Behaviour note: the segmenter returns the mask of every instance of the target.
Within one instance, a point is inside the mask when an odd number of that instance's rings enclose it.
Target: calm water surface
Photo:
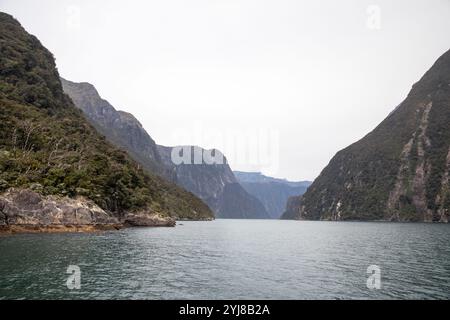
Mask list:
[[[297,299],[450,299],[450,225],[432,224],[279,221],[269,220],[217,220],[212,222],[181,222],[174,228],[138,228],[98,234],[31,234],[0,236],[0,298],[67,299]],[[378,265],[381,269],[381,290],[369,290],[366,286],[368,265]],[[66,285],[68,265],[78,265],[81,270],[81,290],[69,290]]]

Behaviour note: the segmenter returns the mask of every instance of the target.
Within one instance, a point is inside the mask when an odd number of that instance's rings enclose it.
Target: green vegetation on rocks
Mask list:
[[[144,171],[129,157],[127,153],[116,148],[105,140],[84,117],[81,111],[75,108],[70,98],[64,94],[52,54],[33,36],[27,33],[14,18],[4,13],[0,13],[0,193],[12,187],[29,188],[46,195],[83,196],[93,200],[98,206],[119,216],[131,211],[147,210],[178,218],[192,219],[211,218],[212,214],[209,208],[194,195],[158,177]]]

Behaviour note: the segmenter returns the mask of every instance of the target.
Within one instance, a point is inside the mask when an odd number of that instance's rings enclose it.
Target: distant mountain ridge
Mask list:
[[[286,179],[283,179],[266,176],[264,175],[260,172],[249,172],[237,171],[233,171],[234,174],[239,181],[244,182],[248,182],[252,183],[253,182],[257,183],[272,182],[282,183],[283,184],[295,187],[307,187],[312,184],[312,182],[307,180],[303,181],[290,181]]]
[[[272,219],[279,219],[285,210],[286,203],[290,197],[304,194],[311,183],[312,182],[306,181],[293,182],[285,179],[281,179],[265,176],[258,172],[246,172],[234,171],[235,176],[244,189],[249,193],[261,201]]]
[[[302,197],[297,200],[301,204],[295,210],[295,219],[329,220],[376,220],[399,221],[433,221],[448,222],[450,214],[450,187],[449,183],[450,165],[450,50],[443,54],[413,87],[404,101],[383,121],[371,132],[357,142],[338,152],[332,159]]]

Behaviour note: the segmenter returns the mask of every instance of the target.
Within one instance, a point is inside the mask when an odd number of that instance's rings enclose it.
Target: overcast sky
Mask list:
[[[134,114],[157,143],[166,145],[195,144],[208,148],[217,147],[228,155],[233,169],[260,170],[271,175],[292,180],[314,179],[337,151],[361,138],[387,116],[405,97],[412,86],[442,53],[450,48],[450,0],[394,1],[356,1],[220,0],[109,1],[103,0],[0,0],[0,9],[15,16],[29,32],[37,36],[54,55],[61,75],[69,80],[94,84],[103,98],[117,108]],[[235,156],[247,148],[261,155],[257,159]]]

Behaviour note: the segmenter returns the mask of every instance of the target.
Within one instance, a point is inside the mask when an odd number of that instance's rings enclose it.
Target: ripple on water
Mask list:
[[[217,220],[212,222],[186,222],[175,228],[138,228],[98,234],[35,234],[0,237],[0,298],[89,299],[330,299],[450,299],[450,226],[438,224],[417,224],[383,223],[228,220]],[[381,290],[369,290],[366,286],[368,265],[377,265],[381,268],[382,286]],[[80,290],[69,290],[66,286],[68,265],[79,265],[82,272]]]

